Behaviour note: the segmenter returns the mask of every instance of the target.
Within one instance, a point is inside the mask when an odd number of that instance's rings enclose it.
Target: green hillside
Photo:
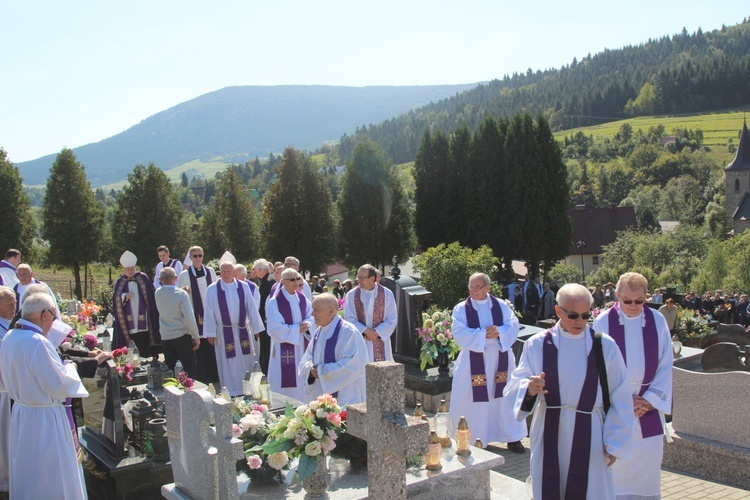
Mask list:
[[[708,156],[719,165],[727,165],[734,157],[734,153],[729,150],[730,139],[735,147],[739,140],[739,135],[747,110],[734,110],[729,111],[681,116],[655,116],[631,118],[607,123],[557,132],[553,135],[559,141],[580,131],[589,136],[600,137],[614,137],[622,125],[626,123],[630,124],[634,131],[641,130],[645,133],[649,128],[659,125],[663,125],[668,135],[674,128],[699,129],[703,132],[704,139],[703,144],[710,149]]]

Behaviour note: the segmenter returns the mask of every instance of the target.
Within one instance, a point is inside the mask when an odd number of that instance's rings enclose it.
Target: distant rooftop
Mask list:
[[[745,119],[743,126],[737,151],[734,160],[723,169],[726,171],[741,171],[750,170],[750,136],[748,132],[747,124]]]

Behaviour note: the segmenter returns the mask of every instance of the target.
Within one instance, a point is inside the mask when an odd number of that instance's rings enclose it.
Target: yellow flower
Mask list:
[[[423,327],[426,329],[430,329],[434,327],[434,323],[433,320],[429,319],[428,319],[424,321]]]

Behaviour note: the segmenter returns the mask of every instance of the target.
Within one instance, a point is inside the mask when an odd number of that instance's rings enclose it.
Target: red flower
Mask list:
[[[113,351],[112,352],[113,357],[116,358],[117,358],[123,355],[122,349],[118,348]]]
[[[342,422],[343,421],[346,421],[347,414],[346,410],[342,410],[340,413]]]

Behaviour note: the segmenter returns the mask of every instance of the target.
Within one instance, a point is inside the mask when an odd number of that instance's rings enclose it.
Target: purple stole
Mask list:
[[[11,264],[5,260],[1,260],[3,261],[0,261],[0,268],[3,268],[12,269],[17,276],[17,269]]]
[[[472,384],[473,402],[489,402],[487,384],[487,377],[484,360],[484,352],[469,351],[470,368]],[[498,362],[497,371],[494,378],[495,382],[494,394],[493,398],[498,398],[503,397],[503,390],[507,381],[507,373],[509,365],[509,357],[511,354],[510,348],[508,351],[500,351],[498,357]],[[478,314],[471,304],[471,298],[467,298],[465,302],[465,311],[467,322],[467,326],[474,329],[480,328]],[[491,311],[493,324],[497,326],[503,325],[504,319],[502,311],[498,299],[489,294],[488,296],[491,302]]]
[[[297,387],[297,365],[295,353],[295,345],[283,341],[280,345],[281,371],[281,388]],[[284,320],[287,325],[293,324],[293,317],[290,304],[280,287],[278,292],[275,296],[278,309]],[[295,291],[298,298],[302,322],[306,316],[307,308],[306,306],[307,300],[303,293]],[[309,342],[306,337],[304,340],[304,347],[307,348]]]
[[[544,426],[542,489],[542,499],[560,500],[561,496],[560,487],[560,472],[558,450],[560,414],[561,410],[560,383],[558,369],[558,350],[552,339],[554,327],[545,333],[543,345],[543,370],[545,374],[545,389],[549,392],[545,395],[546,407]],[[588,485],[588,471],[591,451],[592,413],[598,391],[598,370],[593,347],[588,355],[587,370],[577,408],[569,468],[564,499],[569,500],[585,499]],[[594,331],[587,328],[593,341]]]
[[[18,291],[19,285],[20,287],[20,282],[13,287],[13,288],[16,298],[16,313],[20,312],[21,306],[21,297]],[[41,282],[35,278],[31,278],[33,279],[31,280],[33,284],[40,284]],[[2,278],[0,275],[0,285],[2,285]]]
[[[645,325],[642,329],[645,363],[644,381],[638,394],[641,397],[648,389],[655,376],[658,364],[658,336],[653,311],[648,307],[643,307],[643,313],[645,317]],[[620,310],[619,302],[617,301],[608,314],[609,335],[614,339],[627,366],[627,357],[624,333],[624,325],[620,324],[619,318]],[[664,432],[658,410],[654,408],[643,415],[639,419],[643,439],[650,437],[659,436]]]
[[[250,289],[251,295],[255,293],[256,288],[257,290],[257,285],[251,280],[247,279],[245,281],[248,285]]]
[[[77,430],[72,410],[72,398],[67,397],[63,405],[70,427],[77,459],[79,464],[83,462],[84,457],[78,437]],[[17,326],[18,329],[30,331],[44,335],[42,331],[35,325],[33,326],[22,323],[18,323]]]
[[[1,274],[0,277],[0,286],[4,286],[5,284],[4,279]]]
[[[188,270],[188,274],[190,281],[190,286],[192,302],[194,314],[198,327],[200,336],[203,336],[204,310],[203,300],[201,297],[200,290],[198,284],[198,278],[194,275],[195,269],[192,264]],[[203,266],[207,287],[212,283],[211,275],[206,266]]]
[[[272,297],[276,296],[276,293],[279,288],[279,282],[275,282],[272,286],[270,291],[269,296]]]
[[[377,292],[374,301],[372,327],[374,328],[383,322],[385,311],[385,293],[382,285],[376,284]],[[359,322],[366,325],[366,314],[364,309],[364,305],[361,299],[361,287],[357,286],[354,296],[355,302],[355,311]],[[384,342],[380,337],[373,341],[373,355],[375,362],[385,361],[385,346]]]
[[[218,302],[222,325],[222,329],[225,348],[225,354],[227,358],[234,358],[236,354],[233,331],[233,326],[227,303],[226,295],[222,287],[221,280],[216,285]],[[237,290],[239,302],[239,316],[238,320],[239,336],[243,356],[251,354],[251,348],[247,325],[247,313],[245,301],[245,293],[241,282],[235,279],[233,280],[237,285]]]
[[[343,321],[339,316],[338,322],[331,337],[326,340],[324,355],[324,363],[332,363],[336,361],[335,350]],[[314,358],[315,350],[315,343],[322,328],[320,328],[313,339],[313,344],[312,353]],[[338,390],[331,395],[336,398],[338,397]]]

